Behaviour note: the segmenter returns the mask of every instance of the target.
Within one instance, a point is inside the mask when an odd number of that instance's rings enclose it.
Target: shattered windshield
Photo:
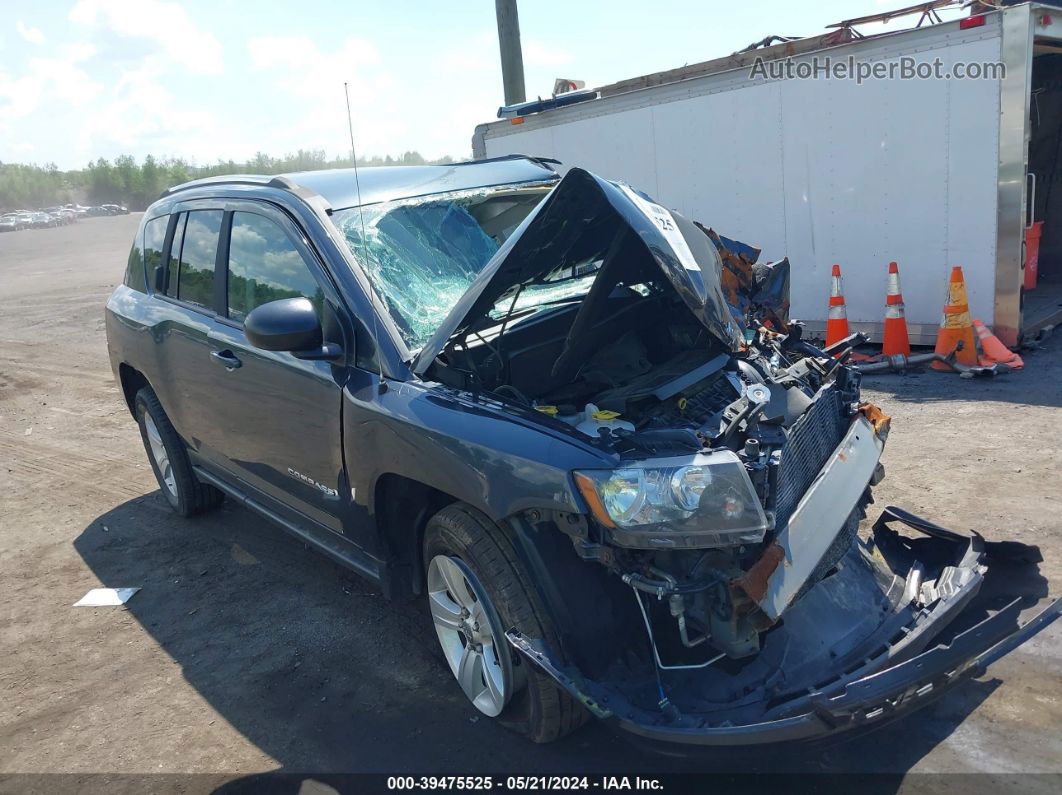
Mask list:
[[[382,297],[408,348],[415,352],[429,339],[508,236],[544,196],[543,188],[465,191],[378,204],[336,212],[332,218],[354,256],[363,263],[377,293]]]

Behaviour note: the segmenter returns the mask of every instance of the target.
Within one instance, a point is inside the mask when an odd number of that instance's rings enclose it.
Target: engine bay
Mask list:
[[[590,437],[612,436],[614,431],[683,428],[708,434],[720,425],[724,408],[740,397],[742,387],[726,351],[713,343],[704,328],[693,322],[684,323],[666,322],[668,314],[685,311],[664,297],[644,298],[614,298],[614,313],[592,330],[594,338],[605,341],[589,350],[571,378],[542,378],[543,371],[561,354],[565,340],[563,321],[571,318],[573,311],[560,311],[558,315],[514,326],[507,332],[504,349],[486,342],[469,346],[463,363],[483,379],[483,387],[505,400],[528,406],[581,429]],[[597,426],[583,423],[588,410],[610,415]]]

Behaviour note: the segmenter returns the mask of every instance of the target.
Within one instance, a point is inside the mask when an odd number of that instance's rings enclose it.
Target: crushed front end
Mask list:
[[[1042,596],[1019,584],[1039,559],[1037,551],[1019,544],[986,542],[980,535],[952,532],[895,508],[886,508],[867,538],[856,538],[824,578],[804,588],[782,617],[761,634],[758,651],[737,660],[713,645],[710,634],[690,638],[668,625],[676,620],[673,594],[642,601],[648,652],[631,654],[594,678],[566,663],[540,639],[509,631],[510,643],[597,716],[649,742],[693,746],[758,746],[818,742],[880,726],[919,708],[965,679],[983,674],[986,667],[1048,626],[1062,611],[1062,598],[1043,604]],[[731,601],[739,613],[742,598]],[[916,532],[898,532],[896,524]],[[698,661],[694,646],[704,650]]]
[[[597,715],[645,738],[688,744],[747,745],[809,740],[882,723],[918,706],[991,662],[1047,625],[1060,613],[1058,600],[1029,620],[1039,596],[1010,587],[1022,581],[1014,566],[1036,564],[1038,550],[957,533],[889,507],[864,535],[858,531],[884,471],[879,461],[890,429],[890,418],[860,397],[859,373],[845,364],[855,339],[823,351],[802,339],[800,324],[788,322],[788,262],[757,264],[758,251],[686,220],[631,189],[573,169],[510,237],[413,363],[418,372],[485,405],[539,424],[555,438],[574,438],[610,464],[570,472],[579,513],[527,512],[537,544],[571,542],[577,562],[541,568],[546,598],[569,616],[556,648],[512,629],[511,644]]]

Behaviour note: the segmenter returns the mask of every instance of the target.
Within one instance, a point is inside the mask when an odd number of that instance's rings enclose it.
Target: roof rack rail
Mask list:
[[[204,177],[191,180],[165,189],[160,195],[160,199],[181,191],[208,185],[221,184],[233,184],[264,185],[268,183],[271,177],[260,175],[246,174],[248,175],[228,175]]]
[[[479,165],[484,163],[510,161],[511,160],[525,160],[533,162],[547,168],[552,171],[557,171],[551,167],[554,165],[563,165],[561,161],[553,158],[515,153],[512,154],[476,160],[462,161],[458,163],[454,163],[449,165]]]
[[[319,194],[312,190],[296,183],[288,177],[281,175],[272,176],[268,175],[223,175],[202,178],[190,181],[168,188],[161,193],[159,199],[173,195],[181,191],[202,187],[216,185],[220,186],[229,185],[253,185],[284,190],[293,193],[307,203],[316,206],[328,215],[332,215],[333,209],[330,203]]]
[[[315,206],[329,216],[333,214],[333,207],[325,198],[316,192],[304,186],[298,184],[286,176],[280,175],[274,177],[267,183],[267,187],[271,187],[286,190],[293,193],[308,204]]]

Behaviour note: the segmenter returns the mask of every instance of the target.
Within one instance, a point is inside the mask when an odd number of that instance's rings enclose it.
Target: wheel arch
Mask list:
[[[135,398],[140,389],[151,384],[143,373],[123,361],[118,367],[119,380],[124,398],[131,415],[135,417]]]
[[[375,483],[373,501],[377,530],[390,558],[401,568],[409,572],[408,594],[419,595],[424,591],[423,541],[425,528],[429,519],[444,507],[461,501],[458,497],[415,479],[392,472],[381,474]]]

